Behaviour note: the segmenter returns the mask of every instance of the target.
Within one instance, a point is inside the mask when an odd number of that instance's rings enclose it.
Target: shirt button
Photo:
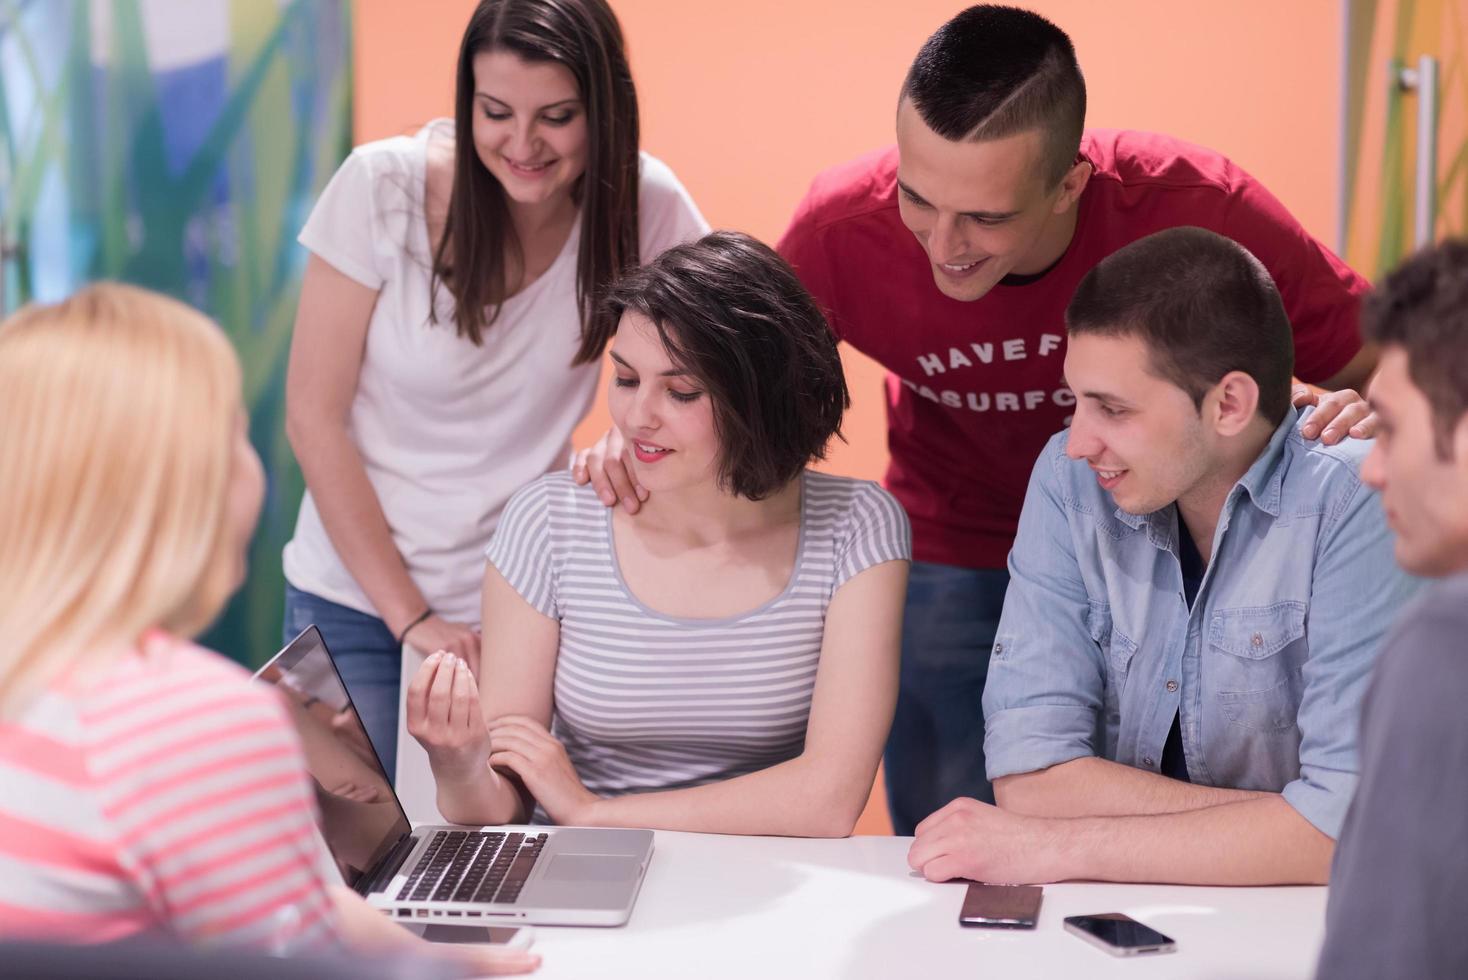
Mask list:
[[[1175,692],[1179,686],[1175,680],[1168,680],[1165,685],[1168,692]]]
[[[996,642],[993,646],[993,651],[992,651],[994,655],[1002,655],[1004,648],[1002,643]]]
[[[1151,767],[1155,766],[1154,760],[1150,757],[1144,757],[1143,762],[1144,766]]]
[[[1252,636],[1250,641],[1253,646],[1258,647],[1262,646],[1264,641],[1261,633],[1256,632]]]

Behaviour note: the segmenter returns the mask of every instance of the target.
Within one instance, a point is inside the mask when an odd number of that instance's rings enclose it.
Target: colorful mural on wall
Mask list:
[[[1418,108],[1424,93],[1401,84],[1402,69],[1416,70],[1423,55],[1436,59],[1436,162],[1433,188],[1436,205],[1430,238],[1468,235],[1468,0],[1347,0],[1346,92],[1343,141],[1344,150],[1342,228],[1343,254],[1353,266],[1375,280],[1414,249],[1417,184]]]
[[[55,300],[91,279],[122,279],[176,296],[209,313],[225,327],[242,357],[252,438],[266,464],[270,489],[251,555],[251,577],[205,640],[243,663],[259,663],[279,646],[283,584],[279,553],[292,528],[303,483],[283,433],[283,389],[286,357],[306,253],[294,241],[316,195],[351,147],[350,4],[345,0],[0,0],[0,217],[9,260],[3,266],[5,311],[31,299]]]

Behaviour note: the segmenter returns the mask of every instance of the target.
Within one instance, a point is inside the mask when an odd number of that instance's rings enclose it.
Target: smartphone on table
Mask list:
[[[1176,944],[1170,937],[1137,921],[1122,913],[1104,913],[1093,915],[1068,916],[1062,921],[1066,930],[1116,956],[1128,956],[1172,952],[1176,950]]]
[[[969,884],[959,918],[961,925],[994,928],[1032,929],[1036,926],[1043,890],[1039,886],[1019,885],[996,885],[974,882]]]

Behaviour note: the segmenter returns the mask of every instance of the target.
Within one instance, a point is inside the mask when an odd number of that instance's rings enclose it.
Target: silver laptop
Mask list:
[[[309,626],[259,671],[255,677],[278,688],[299,733],[320,804],[322,834],[347,884],[390,917],[417,922],[472,926],[514,921],[550,925],[613,926],[627,922],[653,851],[653,833],[647,830],[431,825],[412,828],[348,695],[317,627]]]

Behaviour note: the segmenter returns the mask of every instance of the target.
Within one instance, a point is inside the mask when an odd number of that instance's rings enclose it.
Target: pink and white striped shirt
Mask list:
[[[0,934],[99,943],[143,932],[164,932],[190,942],[252,946],[280,953],[329,945],[336,934],[327,885],[340,880],[318,841],[313,793],[294,730],[271,691],[252,685],[241,667],[196,646],[155,631],[95,674],[78,671],[56,683],[17,717],[0,720]]]

